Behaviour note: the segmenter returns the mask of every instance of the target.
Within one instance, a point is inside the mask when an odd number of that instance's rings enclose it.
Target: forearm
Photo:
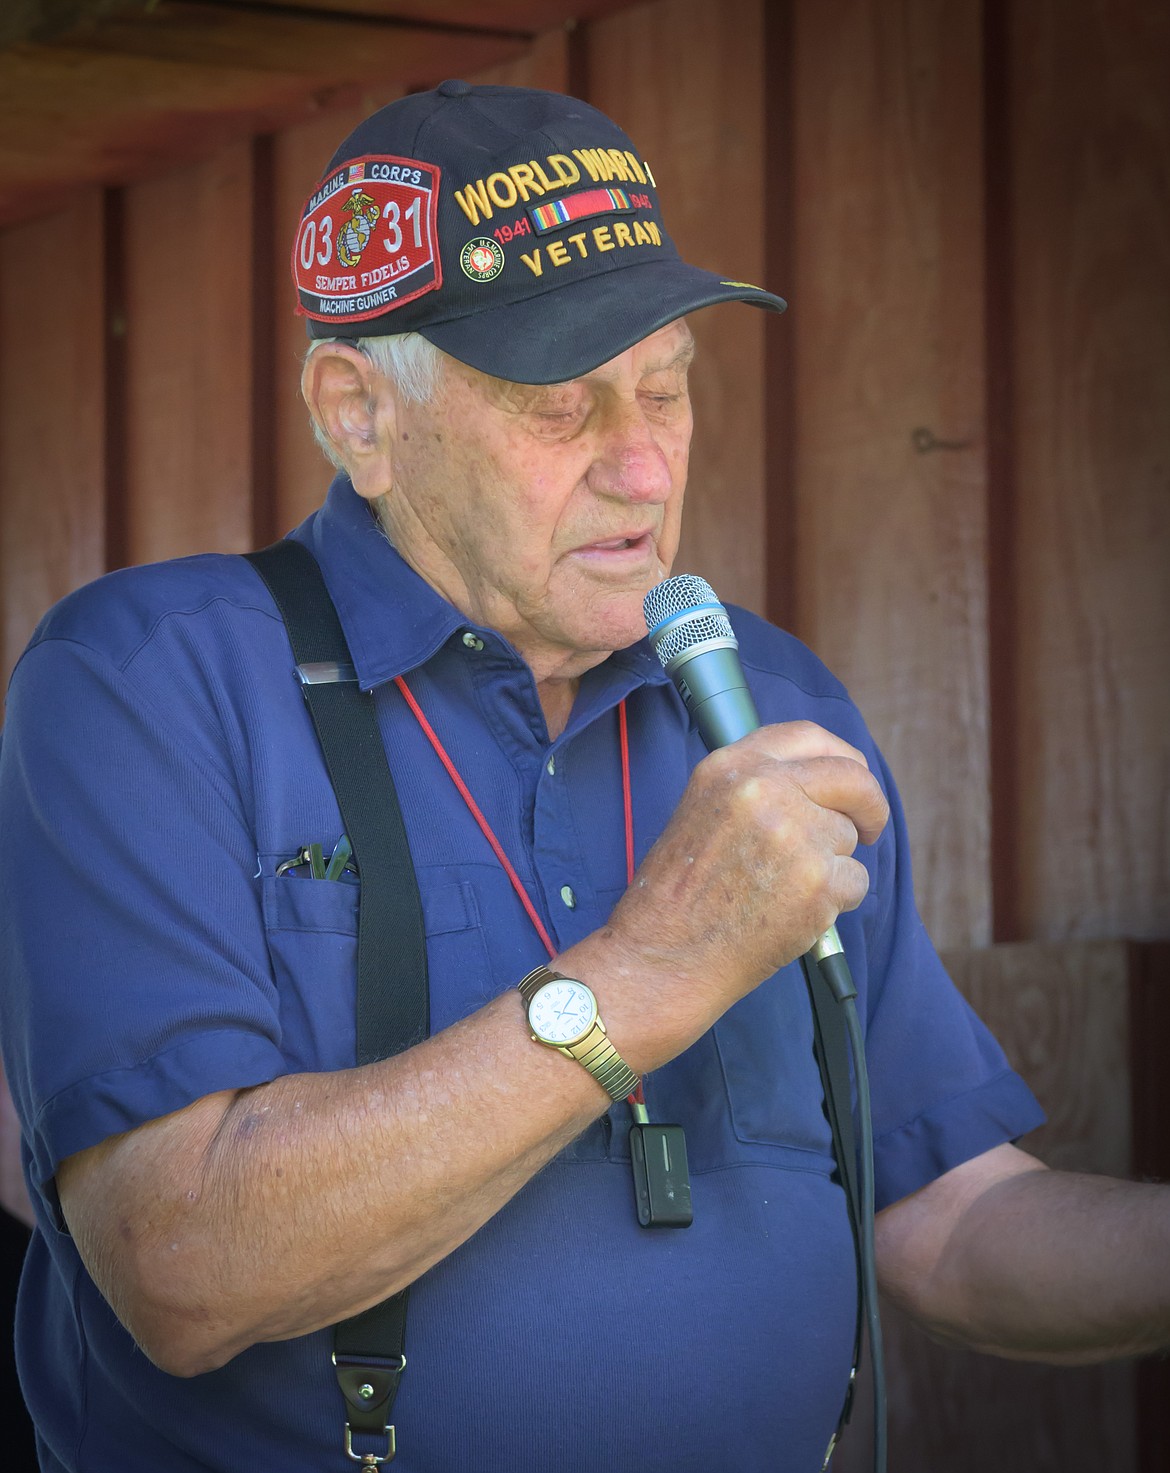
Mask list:
[[[511,989],[477,1013],[396,1058],[347,1071],[290,1075],[233,1095],[213,1096],[64,1162],[58,1181],[69,1226],[98,1286],[151,1359],[178,1375],[213,1369],[252,1344],[305,1334],[365,1309],[406,1285],[464,1242],[611,1102],[581,1066],[530,1039],[519,994]],[[658,1066],[708,1027],[713,1017],[697,1009],[677,1037],[647,1024],[629,987],[631,969],[615,943],[592,937],[558,960],[596,986],[613,1039],[639,1072]]]
[[[1170,1347],[1170,1187],[1036,1169],[996,1182],[975,1198],[947,1236],[923,1284],[891,1283],[893,1293],[936,1335],[1010,1358],[1079,1364],[1139,1355]]]
[[[80,1250],[104,1294],[150,1357],[178,1375],[212,1369],[255,1342],[298,1336],[362,1310],[406,1285],[471,1235],[547,1161],[607,1107],[607,1099],[583,1069],[529,1041],[518,997],[505,995],[468,1019],[395,1059],[339,1073],[290,1075],[232,1097],[214,1097],[152,1124],[95,1150],[82,1178],[63,1199]]]

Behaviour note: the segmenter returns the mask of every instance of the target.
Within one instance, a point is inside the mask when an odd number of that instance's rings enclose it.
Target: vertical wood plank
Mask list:
[[[122,509],[127,561],[140,562],[210,550],[240,551],[251,544],[253,205],[250,146],[244,142],[222,150],[204,163],[128,189],[125,194],[126,408],[126,480]]]
[[[106,339],[104,279],[105,253],[102,194],[96,189],[81,193],[67,211],[0,233],[0,618],[4,685],[37,620],[54,601],[102,572],[104,547]]]
[[[1170,8],[1156,0],[1104,6],[1093,0],[1040,0],[1008,8],[1014,148],[1011,209],[1015,224],[1013,258],[1017,587],[1018,803],[1014,836],[1019,855],[1020,934],[1038,937],[1109,935],[1166,936],[1170,930],[1170,580],[1170,207]]]
[[[1134,961],[1130,946],[1118,940],[1061,944],[1026,943],[944,953],[943,959],[961,992],[993,1030],[1013,1066],[1030,1085],[1048,1114],[1048,1123],[1029,1137],[1024,1146],[1055,1168],[1128,1176],[1133,1169],[1134,1124],[1131,1045],[1131,998],[1134,982]]]
[[[778,327],[764,331],[765,413],[764,418],[766,614],[784,629],[796,631],[799,623],[797,521],[795,478],[795,327],[791,312]],[[795,0],[765,6],[763,37],[765,74],[763,180],[765,269],[767,280],[789,300],[794,282],[795,200],[794,79],[793,50]]]
[[[1164,1065],[1162,1041],[1170,1035],[1170,942],[1131,945],[1133,984],[1130,1000],[1130,1033],[1133,1086],[1133,1174],[1140,1179],[1170,1181],[1170,1079]],[[1147,1358],[1136,1366],[1139,1466],[1143,1473],[1154,1473],[1170,1467],[1170,1359]]]
[[[893,766],[908,809],[923,916],[939,944],[978,944],[990,938],[982,255],[980,9],[977,0],[796,0],[793,28],[796,216],[790,318],[795,340],[795,450],[799,631],[850,686]]]
[[[731,277],[783,289],[783,284],[764,282],[763,169],[763,6],[753,0],[736,5],[733,25],[725,10],[701,0],[658,0],[588,25],[583,43],[590,102],[619,122],[651,165],[658,183],[666,226],[685,259]],[[695,432],[684,534],[676,568],[706,575],[721,596],[764,613],[766,597],[763,431],[765,410],[764,333],[785,331],[785,321],[738,303],[692,314],[690,321],[699,349],[693,373]]]
[[[988,598],[990,809],[992,940],[1005,943],[1025,938],[1019,922],[1019,856],[1016,845],[1016,818],[1020,775],[1017,762],[1017,567],[1026,554],[1015,537],[1014,422],[1012,250],[1014,237],[1010,183],[1014,146],[1010,75],[1009,23],[1002,0],[983,0],[984,161],[985,333],[987,413],[987,482]]]

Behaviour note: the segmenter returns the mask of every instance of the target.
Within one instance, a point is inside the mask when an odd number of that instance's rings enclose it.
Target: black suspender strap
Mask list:
[[[246,556],[266,584],[287,627],[300,679],[360,876],[356,1042],[359,1065],[388,1057],[422,1041],[429,1033],[429,996],[421,903],[402,818],[371,698],[360,690],[343,630],[316,560],[303,544],[288,539]],[[389,1420],[403,1369],[407,1290],[335,1326],[334,1364],[347,1407],[346,1452],[367,1468],[389,1461],[395,1454],[395,1430]],[[817,968],[805,962],[814,1027],[814,1044],[834,1150],[860,1265],[860,1198],[846,1031],[841,1008]],[[852,1375],[837,1433],[849,1419],[864,1322],[860,1288]],[[386,1438],[385,1455],[357,1454],[351,1445],[354,1431]]]
[[[429,995],[422,908],[403,821],[371,697],[359,688],[344,633],[316,559],[303,544],[288,539],[246,556],[266,584],[286,624],[300,679],[360,877],[357,959],[356,1056],[359,1066],[388,1057],[421,1042],[429,1033]],[[334,1364],[347,1409],[346,1453],[367,1468],[391,1460],[395,1451],[395,1432],[389,1420],[406,1358],[403,1353],[407,1300],[406,1290],[335,1327]],[[386,1453],[359,1455],[352,1446],[354,1432],[374,1434],[385,1441]]]
[[[370,696],[359,689],[342,628],[315,558],[303,544],[289,539],[247,556],[268,586],[287,626],[302,685],[361,878],[358,949],[357,1062],[363,1065],[420,1043],[429,1032],[429,999],[421,903],[397,797]]]
[[[816,965],[806,955],[802,960],[812,1011],[815,1056],[822,1082],[825,1112],[831,1132],[834,1155],[844,1193],[853,1238],[857,1268],[857,1313],[851,1374],[841,1414],[826,1459],[826,1467],[841,1433],[851,1416],[854,1389],[860,1362],[864,1321],[861,1266],[861,1202],[858,1159],[852,1111],[847,1032],[842,1007]]]

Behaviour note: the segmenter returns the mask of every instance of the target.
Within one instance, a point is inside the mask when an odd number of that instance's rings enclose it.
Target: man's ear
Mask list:
[[[302,374],[302,394],[314,420],[344,466],[357,492],[371,501],[388,491],[392,483],[393,455],[396,427],[394,398],[391,387],[364,354],[349,344],[332,341],[314,349],[306,359]]]

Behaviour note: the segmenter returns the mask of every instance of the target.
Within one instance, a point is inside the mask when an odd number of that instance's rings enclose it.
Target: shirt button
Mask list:
[[[546,770],[549,775],[555,775],[555,756],[550,755],[550,756],[546,764]]]
[[[577,902],[576,897],[570,886],[566,885],[561,887],[560,894],[563,903],[570,909],[575,909]]]
[[[462,636],[462,642],[468,649],[479,651],[484,648],[484,641],[471,631],[465,631]]]

